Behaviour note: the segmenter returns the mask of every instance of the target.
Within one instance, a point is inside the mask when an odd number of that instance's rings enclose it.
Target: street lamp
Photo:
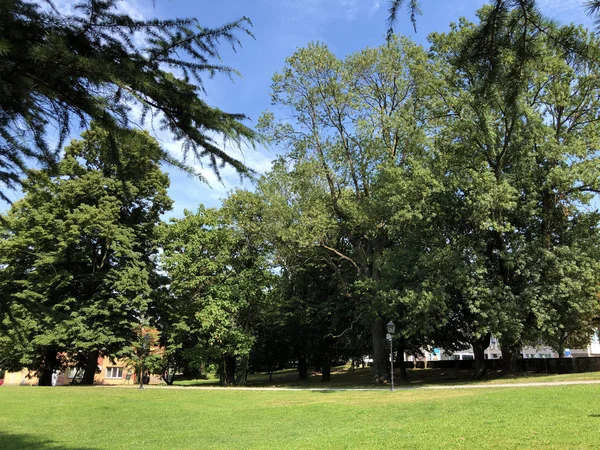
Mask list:
[[[395,324],[391,321],[386,324],[387,332],[386,337],[388,341],[389,339],[390,345],[390,353],[391,375],[391,391],[394,391],[394,376],[393,353],[393,348],[392,343],[393,335],[395,331]]]
[[[148,347],[151,337],[149,333],[146,333],[143,338],[142,349],[140,357],[140,382],[139,389],[143,389],[143,359],[145,352]]]

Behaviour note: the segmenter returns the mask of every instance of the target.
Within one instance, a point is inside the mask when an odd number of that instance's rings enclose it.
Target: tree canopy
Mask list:
[[[4,368],[26,367],[36,370],[43,366],[42,380],[46,384],[53,371],[67,363],[84,365],[89,358],[92,373],[85,374],[93,381],[98,355],[116,357],[134,338],[133,326],[141,320],[148,309],[158,243],[155,229],[162,213],[171,208],[171,201],[167,194],[168,178],[160,169],[161,148],[147,133],[139,131],[129,133],[117,142],[119,165],[112,160],[113,142],[107,131],[94,125],[82,135],[83,139],[70,143],[54,177],[40,172],[24,184],[25,197],[14,204],[3,220],[0,259],[0,283],[3,297],[0,306],[2,315],[1,364]]]
[[[523,346],[550,345],[561,358],[567,347],[586,346],[600,319],[600,214],[597,201],[600,190],[600,76],[600,39],[584,27],[559,25],[540,16],[534,1],[493,2],[478,11],[476,24],[463,18],[446,32],[430,34],[428,51],[406,38],[391,35],[383,45],[338,57],[323,43],[311,43],[295,51],[272,78],[272,106],[259,120],[260,135],[281,153],[251,191],[237,190],[229,194],[220,208],[200,208],[162,224],[161,215],[170,208],[167,177],[159,168],[166,154],[147,132],[129,130],[100,120],[69,145],[56,168],[32,172],[24,182],[25,196],[3,216],[0,231],[0,317],[5,330],[0,337],[0,367],[37,369],[44,384],[53,370],[69,364],[86,368],[85,382],[92,382],[97,355],[129,358],[135,366],[147,355],[139,339],[149,329],[163,350],[151,357],[152,370],[194,376],[212,367],[225,385],[244,383],[248,371],[295,367],[301,380],[314,368],[328,382],[334,363],[373,357],[373,382],[384,383],[390,377],[385,324],[392,319],[398,327],[393,339],[398,359],[439,348],[448,354],[471,347],[477,376],[485,375],[485,351],[494,337],[500,344],[504,368],[511,371]]]

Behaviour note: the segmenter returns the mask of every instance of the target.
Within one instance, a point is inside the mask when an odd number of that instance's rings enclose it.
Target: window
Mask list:
[[[83,369],[76,367],[70,367],[67,372],[67,376],[69,380],[70,379],[81,378],[83,375]]]
[[[106,368],[106,374],[105,378],[122,378],[123,374],[123,368],[121,367],[110,367]]]

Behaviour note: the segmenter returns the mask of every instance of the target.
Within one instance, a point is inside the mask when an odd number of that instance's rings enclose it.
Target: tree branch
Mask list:
[[[357,270],[357,274],[360,275],[360,268],[355,261],[351,258],[345,255],[337,250],[322,243],[320,243],[320,246],[334,253],[341,258],[346,260],[350,262],[356,269]]]

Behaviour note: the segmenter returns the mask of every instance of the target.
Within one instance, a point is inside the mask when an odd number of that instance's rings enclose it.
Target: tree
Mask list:
[[[587,236],[568,243],[563,240],[562,244],[546,254],[540,270],[544,278],[540,287],[543,309],[536,312],[542,327],[536,337],[556,351],[560,358],[564,357],[566,348],[586,348],[597,327],[600,316],[600,302],[598,290],[598,273],[600,259],[597,254],[598,244],[596,230],[590,233],[589,222],[581,226]],[[598,219],[594,218],[593,227],[597,227]],[[577,228],[580,224],[574,224]]]
[[[263,239],[271,244],[273,270],[279,273],[276,292],[280,318],[281,332],[277,331],[278,335],[285,336],[280,345],[288,345],[290,352],[290,361],[296,361],[300,379],[308,379],[308,369],[311,364],[317,369],[324,368],[323,379],[328,380],[328,369],[339,354],[346,351],[345,345],[351,337],[351,333],[344,333],[344,329],[361,313],[356,311],[356,303],[351,294],[351,286],[356,276],[356,269],[350,264],[339,264],[339,256],[322,246],[315,246],[315,236],[321,237],[326,236],[329,242],[341,242],[342,238],[334,236],[338,231],[327,209],[329,196],[324,181],[311,161],[294,163],[294,170],[281,158],[275,162],[273,170],[259,179],[256,194],[261,203],[262,216],[261,227]]]
[[[439,161],[445,193],[437,204],[440,236],[444,237],[436,246],[452,253],[453,268],[462,268],[452,283],[464,311],[462,328],[471,335],[479,374],[484,373],[483,352],[492,332],[500,338],[504,361],[509,362],[524,341],[537,340],[545,328],[589,330],[591,318],[597,315],[596,257],[594,250],[583,250],[582,244],[597,237],[597,212],[585,210],[598,190],[598,159],[595,153],[599,132],[596,114],[598,88],[597,69],[598,40],[579,27],[556,27],[553,23],[539,22],[549,34],[534,27],[529,28],[527,16],[519,10],[512,11],[494,35],[503,43],[503,51],[491,66],[487,55],[482,56],[466,45],[486,27],[496,10],[486,6],[478,14],[482,21],[476,26],[463,20],[448,33],[432,35],[432,56],[437,60],[438,76],[444,83],[436,87],[434,97],[440,100],[443,120],[437,140],[440,156]],[[586,55],[565,48],[562,41],[570,41],[575,48],[586,48]],[[522,31],[527,35],[527,49],[521,47]],[[579,261],[581,270],[570,269],[572,261]],[[522,50],[530,56],[521,59]]]
[[[121,351],[123,356],[119,359],[124,362],[126,367],[136,375],[136,381],[144,384],[145,374],[153,374],[160,375],[165,379],[164,369],[165,365],[163,349],[158,348],[159,338],[158,333],[152,330],[147,329],[141,323],[133,326],[136,339]],[[172,381],[167,376],[165,381],[172,385]]]
[[[249,355],[255,339],[253,328],[260,315],[261,306],[267,297],[271,276],[267,259],[262,249],[263,243],[253,238],[249,217],[261,211],[250,208],[242,193],[228,200],[228,204],[222,210],[206,209],[201,206],[195,215],[186,210],[184,218],[163,226],[162,239],[164,252],[161,258],[161,267],[169,276],[169,295],[157,309],[157,327],[167,348],[182,350],[196,348],[202,351],[205,360],[217,364],[223,385],[243,383]],[[239,207],[234,204],[239,201]]]
[[[113,139],[137,126],[131,107],[138,106],[143,110],[139,120],[144,123],[147,117],[157,118],[159,127],[183,143],[184,155],[190,153],[201,161],[205,159],[218,176],[221,164],[229,164],[243,174],[249,172],[244,164],[228,155],[215,141],[218,136],[238,142],[253,138],[253,132],[243,124],[244,115],[224,112],[199,98],[203,75],[220,73],[233,74],[233,69],[213,62],[219,57],[218,46],[222,40],[236,48],[240,43],[239,33],[249,34],[249,19],[243,18],[214,29],[203,28],[194,18],[167,20],[152,19],[138,20],[117,11],[118,0],[83,0],[76,4],[74,15],[61,13],[50,0],[43,0],[38,4],[24,0],[7,0],[0,5],[0,20],[3,24],[0,44],[0,182],[9,188],[18,187],[21,173],[26,170],[29,160],[33,158],[46,167],[54,167],[62,145],[72,131],[73,123],[86,124],[93,120],[109,132]],[[163,151],[162,159],[183,168],[192,170],[173,155]],[[0,190],[0,198],[7,200],[6,195]]]
[[[377,295],[380,278],[380,259],[385,249],[390,243],[387,226],[387,209],[376,192],[378,174],[386,167],[395,167],[409,178],[413,167],[420,165],[415,161],[424,153],[426,138],[423,126],[424,111],[419,100],[421,78],[427,76],[425,52],[407,39],[394,39],[387,45],[366,50],[350,56],[343,61],[339,60],[322,44],[310,44],[287,59],[285,69],[273,77],[273,104],[291,113],[291,120],[277,121],[273,113],[265,113],[258,124],[271,141],[286,147],[288,159],[293,162],[292,173],[308,175],[304,183],[322,188],[312,191],[319,202],[302,210],[301,219],[309,230],[305,244],[317,245],[329,251],[341,265],[350,265],[362,282],[361,295],[366,296],[364,316],[371,328],[375,378],[381,383],[388,375],[383,308]],[[406,202],[404,216],[408,222],[417,212],[412,209],[416,205]]]
[[[249,372],[253,373],[257,371],[268,373],[270,383],[274,371],[288,367],[290,362],[294,360],[295,356],[293,350],[296,343],[294,336],[297,329],[290,326],[285,305],[285,298],[279,285],[276,281],[267,295],[267,298],[254,327],[255,341],[249,356]]]
[[[160,169],[162,151],[156,142],[144,132],[132,132],[115,141],[107,131],[93,124],[80,141],[74,141],[67,147],[56,177],[40,172],[24,184],[25,197],[14,205],[3,219],[0,264],[0,279],[3,293],[3,346],[9,351],[2,355],[8,367],[41,370],[41,384],[48,384],[53,370],[61,368],[67,361],[87,369],[82,382],[92,384],[98,355],[116,357],[134,338],[133,325],[139,322],[147,309],[157,249],[155,230],[161,214],[170,208],[171,201],[167,194],[168,178]]]

